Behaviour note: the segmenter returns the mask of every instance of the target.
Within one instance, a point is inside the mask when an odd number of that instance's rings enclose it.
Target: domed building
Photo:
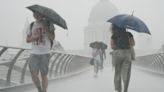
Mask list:
[[[109,27],[110,29],[110,23],[107,22],[108,18],[109,19],[115,15],[119,13],[119,12],[115,5],[111,2],[108,0],[101,0],[92,8],[88,21],[88,25],[89,26],[85,27],[84,32],[84,45],[85,49],[88,49],[89,48],[89,44],[92,42],[97,41],[102,41],[107,44],[109,44],[110,34]]]

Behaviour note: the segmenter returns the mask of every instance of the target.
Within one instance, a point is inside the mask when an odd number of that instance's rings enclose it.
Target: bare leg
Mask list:
[[[98,61],[96,60],[94,60],[94,73],[95,73],[94,77],[97,77],[99,65],[98,67]]]
[[[104,67],[103,66],[104,61],[102,60],[101,59],[100,66],[101,71],[102,71]]]
[[[41,75],[42,79],[42,84],[43,92],[47,92],[48,83],[48,79],[47,75]]]
[[[31,74],[33,82],[37,88],[38,90],[38,92],[41,92],[42,91],[40,81],[38,76],[38,72],[34,71],[32,71]]]

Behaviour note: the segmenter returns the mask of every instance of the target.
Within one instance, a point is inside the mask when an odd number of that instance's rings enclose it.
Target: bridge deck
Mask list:
[[[94,79],[93,74],[93,69],[90,70],[86,72],[80,73],[82,74],[76,74],[91,66],[89,65],[90,57],[83,56],[69,53],[54,52],[50,53],[52,54],[50,60],[50,68],[49,77],[51,78],[50,81],[49,85],[48,92],[114,92],[113,77],[114,72],[110,66],[109,68],[109,66],[104,69],[103,73],[100,73],[99,77]],[[34,85],[31,85],[31,80],[29,70],[27,66],[28,64],[28,49],[22,48],[12,47],[8,47],[0,46],[1,47],[0,54],[0,61],[4,61],[6,62],[1,62],[0,67],[0,87],[3,87],[0,91],[1,92],[37,92],[37,91]],[[135,66],[140,66],[141,68],[137,67],[137,68],[133,67],[129,90],[129,92],[163,92],[164,88],[163,87],[164,79],[163,81],[164,75],[164,53],[158,53],[150,55],[142,56],[137,57],[135,62],[134,63]],[[15,54],[11,53],[10,49],[14,49]],[[145,70],[147,71],[143,71],[143,68],[147,69]],[[71,76],[73,77],[67,77],[69,76],[67,75]],[[148,72],[148,71],[152,71],[153,72]],[[15,49],[17,50],[15,53]],[[76,75],[72,74],[75,73]],[[7,54],[4,53],[6,52]]]
[[[93,75],[93,71],[92,69],[88,71],[72,77],[67,78],[53,82],[49,84],[48,92],[114,92],[113,77],[114,72],[111,67],[106,67],[103,72],[99,74],[98,78],[94,78]],[[132,69],[132,74],[129,88],[129,92],[163,92],[164,90],[163,84],[164,82],[164,77],[159,76],[157,75],[142,71],[134,67]],[[32,90],[23,91],[26,92],[37,92],[35,88],[30,89]]]

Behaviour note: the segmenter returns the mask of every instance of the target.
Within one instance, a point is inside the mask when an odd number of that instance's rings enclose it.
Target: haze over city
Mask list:
[[[163,85],[164,81],[163,77],[164,73],[164,29],[162,21],[164,20],[164,12],[161,11],[164,7],[164,0],[1,0],[0,7],[0,45],[1,49],[0,54],[0,92],[38,92],[62,92],[113,92],[117,90],[117,92],[140,92],[163,92],[164,88]],[[49,42],[53,40],[54,35],[47,31],[52,29],[44,30],[51,27],[44,25],[45,21],[42,16],[37,16],[42,13],[34,13],[36,20],[33,29],[29,30],[32,34],[28,37],[27,42],[32,43],[32,49],[23,48],[31,45],[26,43],[26,30],[30,28],[30,24],[34,19],[33,14],[27,7],[36,4],[48,7],[54,10],[66,21],[68,29],[66,30],[54,24],[55,28],[55,36],[54,45],[50,46]],[[106,21],[116,14],[132,14],[142,20],[147,26],[151,34],[141,33],[128,29],[134,36],[135,42],[133,39],[132,35],[123,34],[116,34],[111,35],[110,23]],[[123,78],[123,83],[118,80]],[[46,17],[52,14],[46,13]],[[43,81],[38,81],[39,77]],[[119,84],[124,84],[121,88]],[[109,37],[113,36],[111,41]],[[35,75],[39,75],[37,79]],[[48,89],[46,87],[48,81]],[[129,91],[125,91],[127,87]],[[103,41],[101,42],[94,42],[95,41]],[[36,31],[39,34],[35,34]],[[89,43],[93,42],[92,45]]]
[[[1,0],[0,7],[1,14],[0,17],[1,22],[0,23],[1,27],[0,28],[0,44],[3,45],[19,46],[22,42],[22,30],[23,32],[25,26],[25,22],[28,20],[30,22],[34,20],[31,11],[30,11],[24,7],[26,7],[33,4],[38,4],[43,5],[49,7],[53,9],[63,17],[66,21],[68,26],[68,30],[65,30],[55,25],[56,29],[56,40],[60,41],[64,48],[67,49],[83,49],[84,47],[84,29],[88,24],[88,20],[90,13],[92,9],[100,0],[47,0],[27,0],[29,1],[21,0]],[[164,26],[162,26],[161,20],[164,20],[164,13],[161,11],[164,7],[163,5],[164,1],[162,0],[123,0],[125,1],[119,0],[110,0],[118,9],[120,13],[122,13],[131,14],[133,10],[134,12],[134,16],[136,16],[142,19],[147,25],[152,35],[150,36],[146,34],[140,34],[133,31],[131,31],[134,35],[137,41],[137,44],[144,44],[138,42],[141,40],[143,35],[143,39],[148,38],[152,41],[152,46],[150,47],[157,49],[161,48],[162,44],[164,43],[163,39],[164,39],[163,33]]]

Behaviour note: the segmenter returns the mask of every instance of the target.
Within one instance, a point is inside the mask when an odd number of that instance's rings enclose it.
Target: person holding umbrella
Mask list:
[[[112,58],[113,62],[112,60],[113,65],[115,68],[114,82],[115,86],[115,90],[119,92],[123,91],[122,90],[121,81],[123,81],[124,87],[124,92],[127,92],[130,79],[131,69],[131,52],[129,38],[128,36],[125,28],[120,28],[115,25],[112,24],[112,29],[111,27],[112,32],[111,41],[111,47],[114,51],[112,53]]]
[[[52,47],[53,43],[53,41],[55,38],[55,31],[54,33],[55,28],[54,28],[53,24],[55,24],[65,29],[67,29],[67,26],[65,20],[58,14],[52,9],[47,7],[35,4],[35,5],[28,6],[27,8],[33,12],[33,15],[35,19],[36,20],[32,23],[31,24],[28,31],[27,32],[27,43],[32,43],[31,54],[29,60],[29,68],[31,72],[32,79],[38,90],[38,92],[47,92],[48,82],[48,78],[47,76],[48,72],[48,68],[50,55],[50,51]],[[39,77],[38,75],[40,71],[42,83],[41,82],[39,79]]]
[[[108,22],[112,23],[112,25],[111,29],[113,34],[111,37],[111,46],[113,50],[112,54],[111,52],[112,57],[112,61],[113,65],[115,68],[115,75],[114,79],[115,89],[116,91],[121,92],[122,89],[121,82],[123,79],[124,85],[124,92],[126,92],[128,91],[128,87],[130,79],[131,71],[131,61],[134,60],[135,60],[135,55],[134,48],[135,42],[131,33],[126,31],[126,29],[130,29],[140,33],[146,33],[150,35],[152,35],[151,34],[147,26],[140,18],[133,16],[134,11],[131,15],[127,14],[119,14],[115,16],[114,16],[107,21]]]
[[[107,45],[104,43],[100,41],[94,41],[96,42],[92,42],[91,41],[90,46],[92,49],[92,55],[93,59],[92,57],[90,64],[93,65],[94,65],[94,73],[95,73],[94,75],[96,78],[100,69],[102,72],[103,68],[103,63],[105,58],[106,60],[106,56],[105,49],[107,49]]]
[[[27,39],[26,37],[27,43],[32,43],[31,53],[29,60],[29,68],[31,73],[32,79],[34,83],[38,90],[38,92],[47,92],[48,80],[47,73],[48,75],[48,69],[50,53],[51,45],[51,41],[53,41],[55,37],[54,28],[53,24],[52,24],[44,18],[44,16],[37,12],[33,11],[33,15],[36,20],[33,23],[29,28],[29,30],[27,30]],[[40,71],[42,83],[40,80],[38,75]]]
[[[93,59],[94,71],[94,77],[97,77],[98,75],[98,73],[101,68],[101,62],[102,62],[100,54],[101,56],[102,52],[100,48],[92,48],[92,55]]]

